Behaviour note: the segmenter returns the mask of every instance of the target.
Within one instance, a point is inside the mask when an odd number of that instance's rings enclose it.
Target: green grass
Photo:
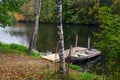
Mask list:
[[[73,73],[71,73],[70,72],[69,77],[70,75],[69,80],[105,80],[107,79],[103,77],[105,76],[100,76],[92,73],[86,72],[82,73],[76,74]]]
[[[92,73],[84,72],[86,73],[75,73],[71,72],[67,75],[60,74],[60,73],[49,72],[45,72],[43,73],[45,80],[106,80],[106,78],[102,76],[97,75]]]
[[[24,45],[13,44],[9,44],[1,43],[0,41],[0,52],[3,52],[7,54],[8,53],[12,53],[23,54],[27,54],[27,49],[28,51],[27,47],[23,46]],[[41,57],[39,53],[34,51],[34,49],[31,53],[30,57],[33,58],[40,59]]]
[[[69,64],[69,68],[75,70],[80,70],[80,66],[72,64]]]

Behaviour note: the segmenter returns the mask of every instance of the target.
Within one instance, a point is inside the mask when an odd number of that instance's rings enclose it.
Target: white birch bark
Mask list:
[[[58,49],[60,61],[59,66],[59,70],[61,73],[65,73],[66,69],[65,68],[65,64],[64,51],[64,39],[63,32],[62,19],[62,0],[56,0],[57,8],[57,27],[58,41]]]

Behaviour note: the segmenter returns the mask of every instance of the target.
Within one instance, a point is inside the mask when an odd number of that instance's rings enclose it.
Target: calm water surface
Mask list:
[[[12,26],[8,26],[4,28],[1,28],[0,26],[0,42],[8,43],[8,44],[12,43],[21,44],[27,46],[29,45],[29,43],[31,36],[34,25],[33,23],[17,23]],[[36,47],[38,51],[42,52],[53,51],[51,50],[55,49],[57,42],[57,38],[56,25],[54,24],[40,24],[38,32],[38,37],[37,35],[38,40],[37,41],[37,45]],[[87,47],[87,40],[88,36],[91,36],[92,38],[92,31],[96,30],[94,29],[96,28],[88,26],[74,25],[63,25],[64,34],[65,44],[65,49],[69,48],[71,44],[72,45],[74,46],[75,42],[75,37],[77,33],[79,35],[79,39],[78,44],[80,46]],[[92,42],[91,43],[92,45]]]

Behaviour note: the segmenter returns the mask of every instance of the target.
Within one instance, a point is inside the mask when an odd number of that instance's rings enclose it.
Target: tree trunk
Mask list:
[[[40,6],[41,0],[36,0],[35,11],[35,26],[33,30],[32,37],[30,41],[29,48],[28,49],[28,53],[27,51],[28,55],[30,55],[33,48],[36,44],[37,36],[38,29],[39,23],[40,10]]]
[[[62,0],[56,0],[57,8],[57,28],[58,42],[58,49],[60,61],[59,66],[59,70],[61,73],[65,73],[66,69],[65,68],[65,64],[64,51],[64,39],[63,34],[62,21]]]

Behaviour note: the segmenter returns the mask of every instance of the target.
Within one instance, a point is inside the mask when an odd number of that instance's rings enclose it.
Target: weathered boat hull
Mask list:
[[[71,53],[70,54],[70,49],[64,51],[64,56],[67,60],[68,56],[71,60],[75,61],[73,60],[82,60],[91,58],[101,55],[101,52],[95,49],[90,49],[90,50],[86,48],[82,47],[74,47],[71,49]],[[45,56],[45,55],[41,57],[44,59],[49,60],[55,62],[59,62],[59,54],[57,53],[53,54],[50,54]]]

